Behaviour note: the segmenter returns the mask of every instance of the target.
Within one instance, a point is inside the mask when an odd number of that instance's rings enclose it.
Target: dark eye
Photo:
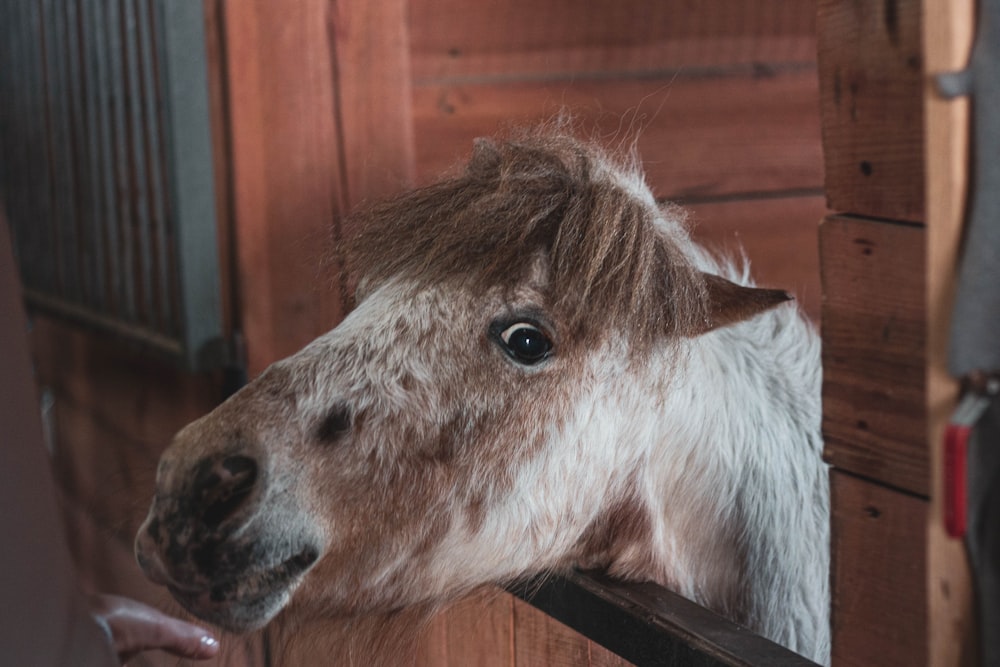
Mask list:
[[[500,331],[498,336],[506,352],[513,358],[523,364],[532,365],[537,363],[549,356],[553,346],[546,334],[537,327],[529,323],[518,322]]]
[[[329,411],[317,430],[317,435],[321,442],[328,443],[333,443],[351,429],[352,422],[351,413],[347,406],[337,404]]]

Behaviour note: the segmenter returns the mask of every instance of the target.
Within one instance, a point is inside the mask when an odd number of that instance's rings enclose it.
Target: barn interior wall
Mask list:
[[[251,375],[336,323],[345,308],[336,279],[318,276],[318,246],[340,233],[343,213],[356,204],[431,180],[462,162],[474,137],[553,118],[562,108],[572,112],[580,129],[613,146],[635,138],[656,195],[687,204],[696,237],[727,250],[744,249],[761,283],[794,290],[808,316],[819,320],[820,296],[816,226],[826,211],[820,138],[814,3],[788,0],[706,2],[605,0],[581,6],[568,0],[470,3],[453,0],[354,0],[333,6],[324,0],[209,2],[206,15],[212,26],[219,159],[222,163],[225,223],[233,226],[226,244],[235,279],[234,308],[247,345]],[[168,604],[166,594],[143,580],[131,558],[131,540],[151,495],[156,459],[173,432],[223,399],[220,377],[187,375],[111,340],[39,317],[33,335],[39,383],[50,395],[55,467],[63,495],[69,538],[87,586]],[[432,623],[416,661],[428,665],[619,665],[621,660],[508,595],[489,594],[465,603]],[[265,665],[267,638],[230,642],[218,664]],[[154,656],[136,664],[184,664]],[[372,92],[366,81],[390,81]]]
[[[823,279],[824,409],[825,458],[831,465],[832,522],[833,660],[835,665],[959,664],[929,660],[927,630],[935,624],[928,611],[926,536],[930,506],[931,475],[927,431],[927,336],[926,287],[925,138],[923,103],[925,84],[921,2],[913,0],[858,4],[836,0],[820,0],[818,7],[819,65],[827,197],[834,214],[826,219],[820,229],[821,274]]]

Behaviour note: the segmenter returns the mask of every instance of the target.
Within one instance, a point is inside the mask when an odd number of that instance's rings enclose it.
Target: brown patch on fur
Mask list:
[[[633,196],[604,171],[608,167],[627,172],[596,147],[564,135],[527,133],[501,144],[478,140],[465,173],[378,205],[360,214],[351,227],[362,230],[348,247],[349,270],[373,285],[400,275],[424,285],[459,281],[480,290],[499,285],[513,285],[527,277],[540,252],[548,259],[548,295],[555,314],[570,334],[626,336],[641,350],[663,335],[683,335],[702,328],[707,316],[705,280],[684,255],[680,246],[653,224],[658,210]]]
[[[649,544],[652,540],[652,524],[648,513],[634,497],[626,496],[610,506],[593,522],[577,544],[577,560],[574,565],[587,569],[607,568],[618,558],[627,547],[637,544]]]

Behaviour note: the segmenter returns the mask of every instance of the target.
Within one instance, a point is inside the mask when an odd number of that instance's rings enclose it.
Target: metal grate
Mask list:
[[[29,307],[115,332],[161,350],[197,369],[218,366],[224,361],[219,268],[214,199],[204,19],[201,0],[1,0],[0,5],[0,181]]]

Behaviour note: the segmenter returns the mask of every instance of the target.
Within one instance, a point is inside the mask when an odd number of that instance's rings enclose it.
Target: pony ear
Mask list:
[[[749,319],[771,308],[791,300],[793,297],[783,290],[757,288],[742,286],[715,275],[703,273],[708,296],[708,312],[704,327],[694,333],[698,335]]]

